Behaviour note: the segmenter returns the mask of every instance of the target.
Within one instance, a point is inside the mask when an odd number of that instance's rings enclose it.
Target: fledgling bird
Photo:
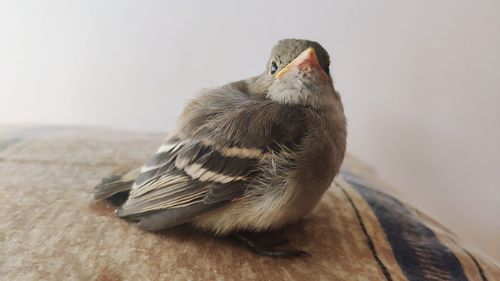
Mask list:
[[[138,227],[147,230],[159,230],[186,223],[219,235],[226,235],[249,231],[257,232],[275,229],[298,220],[310,212],[317,204],[339,170],[346,148],[346,122],[342,102],[334,87],[329,70],[330,62],[328,53],[319,43],[307,40],[286,39],[278,42],[273,48],[264,73],[252,78],[235,82],[213,89],[202,91],[199,96],[187,105],[178,121],[177,128],[143,167],[122,176],[105,180],[95,188],[94,198],[98,200],[108,198],[120,193],[128,193],[128,199],[116,211],[117,216],[137,222]],[[242,236],[237,236],[257,253],[272,256],[300,255],[303,251],[268,249]]]

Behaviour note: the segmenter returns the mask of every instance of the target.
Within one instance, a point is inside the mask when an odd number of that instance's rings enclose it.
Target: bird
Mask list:
[[[258,254],[275,257],[300,256],[307,252],[300,250],[286,250],[266,246],[241,234],[246,232],[257,233],[278,229],[301,219],[313,210],[338,173],[345,154],[347,131],[343,105],[330,73],[330,55],[318,42],[302,39],[282,39],[273,47],[264,72],[256,76],[209,89],[201,90],[196,97],[187,104],[180,116],[174,129],[146,164],[123,175],[104,179],[94,190],[94,200],[108,199],[121,195],[127,199],[116,210],[116,216],[132,221],[141,229],[148,231],[160,230],[183,224],[220,236],[233,236]]]

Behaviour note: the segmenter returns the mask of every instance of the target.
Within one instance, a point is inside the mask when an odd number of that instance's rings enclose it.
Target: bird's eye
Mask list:
[[[270,73],[271,75],[275,74],[278,69],[278,67],[275,62],[272,62],[271,67]]]

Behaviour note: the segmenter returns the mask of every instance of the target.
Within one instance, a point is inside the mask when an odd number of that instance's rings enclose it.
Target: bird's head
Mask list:
[[[329,56],[326,50],[317,42],[307,40],[285,39],[278,42],[273,48],[266,67],[266,72],[257,77],[253,83],[254,92],[259,92],[266,97],[282,104],[297,104],[318,107],[323,105],[336,96],[329,70],[330,62]]]

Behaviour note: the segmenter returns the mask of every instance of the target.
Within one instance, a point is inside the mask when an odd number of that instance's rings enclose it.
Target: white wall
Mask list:
[[[0,1],[0,122],[75,124],[99,125],[142,130],[169,130],[184,104],[200,87],[208,87],[260,73],[263,69],[271,46],[279,39],[289,37],[309,38],[320,41],[332,54],[334,80],[343,97],[349,121],[349,150],[377,168],[382,175],[406,194],[419,206],[441,219],[500,260],[500,0],[464,1],[451,0],[391,1],[287,1],[285,5],[271,1],[218,1],[203,1],[188,3],[160,1],[88,1]]]

